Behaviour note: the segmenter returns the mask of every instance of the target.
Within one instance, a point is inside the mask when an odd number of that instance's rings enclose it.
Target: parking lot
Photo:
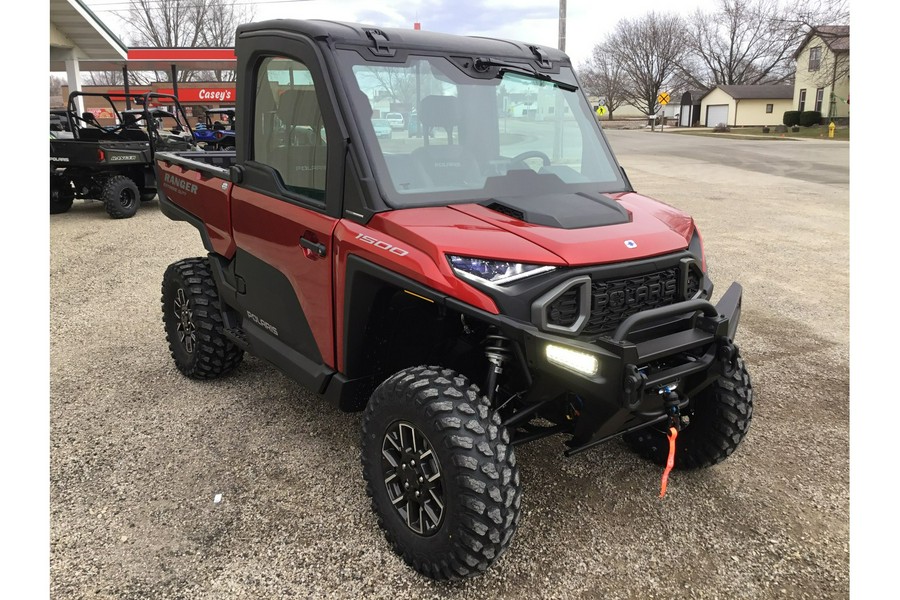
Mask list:
[[[70,212],[50,217],[51,354],[51,593],[54,598],[141,599],[195,599],[312,597],[373,598],[838,598],[849,596],[849,160],[847,143],[820,141],[751,141],[701,138],[639,131],[609,131],[609,141],[637,190],[689,212],[701,228],[717,298],[735,280],[744,286],[743,312],[737,340],[754,380],[755,411],[748,438],[728,461],[702,472],[674,472],[666,500],[657,499],[660,471],[615,441],[566,460],[561,438],[549,438],[516,449],[524,487],[523,517],[509,552],[483,578],[452,584],[431,582],[417,575],[391,553],[368,506],[359,463],[359,414],[343,414],[258,359],[248,357],[233,375],[214,382],[189,381],[177,372],[166,349],[160,311],[160,281],[169,262],[205,253],[195,228],[164,218],[153,200],[130,219],[110,220],[101,204],[77,202]]]

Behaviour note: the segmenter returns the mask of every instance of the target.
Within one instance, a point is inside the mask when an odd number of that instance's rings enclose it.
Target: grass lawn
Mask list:
[[[789,128],[786,133],[775,133],[775,127],[770,127],[770,133],[763,133],[762,127],[732,127],[729,133],[713,133],[711,129],[685,129],[673,130],[673,132],[694,135],[702,135],[735,138],[742,138],[746,136],[759,136],[753,139],[769,139],[776,140],[794,138],[823,139],[829,139],[827,126],[800,127],[798,132],[792,132]],[[834,139],[848,141],[850,138],[849,127],[836,127]]]

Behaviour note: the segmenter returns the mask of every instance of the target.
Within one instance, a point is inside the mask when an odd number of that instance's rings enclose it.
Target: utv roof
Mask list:
[[[323,20],[307,20],[277,19],[245,24],[238,27],[237,38],[252,36],[254,33],[273,32],[299,33],[318,40],[329,40],[334,43],[369,47],[382,53],[397,49],[437,51],[471,56],[502,57],[539,60],[542,52],[550,61],[571,64],[568,56],[557,49],[522,42],[483,37],[463,36],[427,31],[393,28],[384,28],[367,25]]]
[[[235,107],[221,107],[217,108],[213,108],[206,110],[206,114],[229,114],[234,115],[236,111]]]

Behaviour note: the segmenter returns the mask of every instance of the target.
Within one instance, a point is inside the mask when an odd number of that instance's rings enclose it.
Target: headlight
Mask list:
[[[458,276],[478,282],[498,285],[512,282],[524,278],[554,270],[557,267],[542,265],[535,265],[483,259],[451,255],[447,256],[452,268]]]
[[[596,375],[599,369],[599,360],[595,355],[558,345],[548,344],[546,347],[546,356],[549,362],[569,369],[588,376],[592,376]]]

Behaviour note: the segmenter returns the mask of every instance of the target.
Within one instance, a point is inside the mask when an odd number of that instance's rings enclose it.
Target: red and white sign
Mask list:
[[[201,87],[203,88],[182,88],[178,90],[178,98],[181,103],[199,102],[206,103],[235,103],[236,93],[235,88]],[[174,94],[174,89],[160,89],[159,92],[166,94]],[[167,98],[156,99],[160,102],[166,102]]]

